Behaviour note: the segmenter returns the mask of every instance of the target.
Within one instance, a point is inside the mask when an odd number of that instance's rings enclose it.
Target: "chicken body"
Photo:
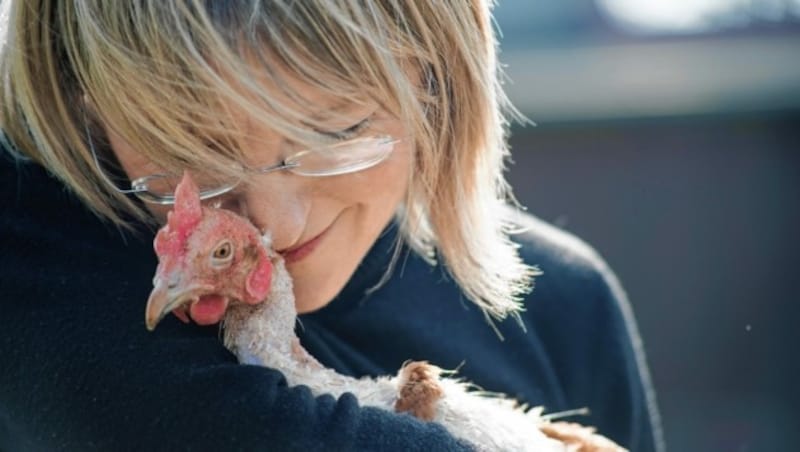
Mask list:
[[[296,312],[291,278],[280,255],[272,251],[269,237],[261,234],[247,219],[225,210],[201,207],[196,187],[186,174],[176,192],[175,208],[154,242],[159,264],[147,309],[146,320],[150,330],[167,313],[171,311],[186,321],[190,315],[197,323],[211,323],[224,317],[224,343],[242,363],[264,366],[280,370],[290,385],[306,385],[315,395],[330,394],[337,397],[347,392],[354,394],[362,405],[394,411],[406,411],[423,419],[440,423],[454,435],[469,442],[482,451],[616,451],[624,450],[588,429],[571,424],[551,423],[541,417],[539,409],[525,410],[518,407],[515,401],[499,397],[486,397],[469,390],[469,385],[459,380],[440,376],[439,369],[426,363],[413,363],[403,367],[394,377],[356,378],[342,375],[322,365],[302,348],[295,333]]]
[[[294,333],[295,310],[290,278],[282,262],[276,259],[273,269],[273,287],[266,302],[253,306],[241,305],[231,307],[225,317],[224,325],[226,346],[234,352],[241,362],[265,366],[281,370],[290,385],[307,385],[315,395],[328,393],[337,397],[347,392],[354,394],[362,405],[372,406],[394,411],[401,389],[406,385],[407,377],[402,369],[397,376],[373,379],[344,376],[320,364],[301,347]],[[436,403],[433,421],[441,423],[454,435],[473,443],[479,450],[494,451],[567,451],[565,445],[546,436],[537,426],[543,423],[538,410],[526,411],[515,408],[512,400],[479,396],[468,391],[466,384],[451,378],[439,378],[438,383],[442,389],[442,396]]]

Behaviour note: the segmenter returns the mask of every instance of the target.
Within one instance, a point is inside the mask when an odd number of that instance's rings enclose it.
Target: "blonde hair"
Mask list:
[[[308,112],[296,107],[303,100],[284,83],[286,72],[320,90],[337,97],[376,101],[403,121],[414,140],[414,168],[405,201],[398,214],[403,236],[416,251],[431,260],[438,255],[467,296],[489,316],[499,319],[521,311],[520,296],[530,289],[535,270],[522,262],[508,235],[510,223],[503,205],[513,200],[503,177],[506,150],[506,116],[511,111],[499,83],[489,0],[443,1],[273,0],[219,0],[133,1],[127,2],[28,0],[12,2],[0,66],[3,82],[0,124],[17,151],[47,168],[101,216],[122,225],[127,214],[146,221],[147,215],[135,203],[105,185],[93,164],[84,124],[88,117],[93,141],[104,143],[103,125],[112,129],[150,160],[166,168],[201,167],[224,175],[234,171],[230,160],[242,158],[236,144],[244,134],[226,105],[233,105],[292,140],[319,139],[297,122],[314,123]],[[264,87],[263,79],[280,89],[280,96]],[[195,152],[213,147],[215,152]]]

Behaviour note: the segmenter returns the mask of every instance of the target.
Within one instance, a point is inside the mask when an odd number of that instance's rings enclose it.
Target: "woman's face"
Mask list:
[[[375,166],[361,171],[336,176],[308,177],[282,171],[256,175],[251,184],[242,184],[222,202],[222,206],[246,215],[260,230],[271,232],[273,248],[284,256],[288,271],[292,275],[297,309],[301,313],[313,311],[326,305],[342,289],[378,236],[391,219],[406,192],[411,164],[411,140],[400,139],[387,159]],[[337,115],[330,111],[337,102],[306,89],[302,93],[310,102],[311,113],[329,114],[332,119],[326,130],[346,130],[364,121],[369,120],[359,136],[388,135],[398,138],[406,136],[401,122],[378,108],[360,105],[345,106]],[[278,163],[287,156],[280,151],[286,148],[286,140],[256,121],[243,117],[248,133],[243,145],[246,164],[255,167]],[[144,158],[118,135],[107,127],[111,146],[130,179],[160,172],[158,168]],[[170,207],[148,204],[150,211],[162,221]]]

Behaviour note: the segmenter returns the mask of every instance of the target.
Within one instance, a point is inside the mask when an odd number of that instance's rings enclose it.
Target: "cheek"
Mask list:
[[[341,291],[377,238],[392,218],[407,189],[410,163],[406,155],[400,154],[378,166],[365,171],[329,180],[320,186],[320,192],[329,199],[335,198],[341,209],[338,217],[324,246],[320,247],[318,254],[306,263],[301,262],[296,266],[290,266],[289,270],[295,280],[295,293],[298,312],[309,312],[323,307]]]
[[[398,146],[388,159],[375,167],[355,173],[334,178],[327,181],[321,179],[318,194],[324,196],[332,197],[344,202],[350,206],[367,206],[383,211],[394,211],[398,203],[403,197],[407,190],[411,165],[410,152],[407,146]]]
[[[408,190],[411,167],[410,151],[405,147],[401,147],[385,163],[374,168],[375,171],[364,173],[360,184],[365,192],[365,196],[377,211],[381,211],[384,218],[381,227],[382,229],[396,210],[399,204],[404,198]]]

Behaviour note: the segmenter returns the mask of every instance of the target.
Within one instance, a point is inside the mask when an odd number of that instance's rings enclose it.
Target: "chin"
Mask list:
[[[356,208],[340,215],[337,220],[315,250],[303,259],[286,266],[294,281],[295,306],[298,313],[308,313],[324,308],[342,291],[381,232],[391,219],[389,214],[385,221],[376,221],[376,214],[368,215]]]
[[[369,250],[369,246],[359,246],[353,242],[353,248],[346,253],[340,248],[334,250],[330,249],[319,249],[315,251],[323,251],[319,256],[310,256],[316,258],[314,262],[300,263],[295,268],[289,267],[288,269],[294,280],[295,305],[298,313],[309,313],[323,308],[331,302],[342,290],[347,284],[355,272],[359,264]]]

